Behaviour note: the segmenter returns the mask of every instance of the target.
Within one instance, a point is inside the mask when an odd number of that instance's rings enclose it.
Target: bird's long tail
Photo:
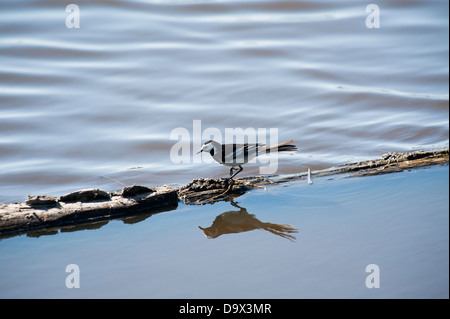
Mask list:
[[[290,140],[275,145],[267,146],[265,150],[266,153],[269,153],[274,151],[281,152],[293,152],[297,151],[297,148],[295,144],[292,144],[296,142],[294,140]]]

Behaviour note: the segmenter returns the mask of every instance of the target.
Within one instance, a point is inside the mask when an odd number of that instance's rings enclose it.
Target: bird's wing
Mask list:
[[[248,162],[248,160],[252,158],[258,154],[258,148],[264,144],[251,144],[245,143],[247,144],[228,144],[222,145],[222,163],[232,164],[230,163],[242,164]]]

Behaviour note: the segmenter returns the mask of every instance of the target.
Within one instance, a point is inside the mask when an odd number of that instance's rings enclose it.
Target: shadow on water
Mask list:
[[[287,239],[294,242],[297,238],[291,234],[299,232],[297,231],[299,230],[290,225],[273,223],[267,222],[263,222],[257,219],[254,214],[249,214],[246,208],[244,208],[238,205],[231,199],[230,201],[231,205],[239,209],[239,210],[226,211],[216,217],[211,226],[205,227],[198,226],[203,232],[206,237],[210,239],[218,237],[225,234],[230,234],[251,231],[257,229],[262,229],[268,231],[273,234]]]

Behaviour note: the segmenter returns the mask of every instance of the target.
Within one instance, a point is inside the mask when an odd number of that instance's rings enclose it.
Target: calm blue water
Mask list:
[[[253,191],[234,200],[237,207],[227,202],[202,206],[186,206],[182,204],[174,211],[154,215],[134,224],[118,220],[112,221],[97,229],[63,233],[35,238],[21,236],[0,240],[0,298],[7,298],[284,298],[449,298],[449,167],[442,166],[386,175],[360,178],[343,177],[314,179],[314,184],[308,185],[304,181]],[[228,230],[248,229],[249,225],[241,221],[249,219],[247,214],[252,214],[253,226],[256,220],[270,227],[239,232],[224,233],[216,238],[206,238],[198,226],[210,227],[217,218],[227,220]],[[365,270],[368,264],[377,264],[380,270],[380,288],[368,289],[364,283],[368,274]],[[67,264],[78,264],[80,271],[80,288],[66,289]],[[271,233],[276,224],[293,226],[298,231],[289,233],[290,239]]]

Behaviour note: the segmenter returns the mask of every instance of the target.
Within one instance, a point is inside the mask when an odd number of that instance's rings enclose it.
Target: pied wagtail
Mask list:
[[[225,144],[223,145],[213,140],[208,140],[203,145],[201,149],[196,153],[204,152],[208,152],[213,158],[217,162],[223,165],[230,166],[230,179],[231,179],[243,170],[242,165],[247,163],[251,160],[259,155],[268,154],[275,151],[280,152],[290,152],[297,151],[297,147],[293,144],[296,141],[292,140],[287,141],[271,146],[266,146],[260,143],[252,144],[244,143],[246,144]],[[234,169],[238,171],[233,174]]]

